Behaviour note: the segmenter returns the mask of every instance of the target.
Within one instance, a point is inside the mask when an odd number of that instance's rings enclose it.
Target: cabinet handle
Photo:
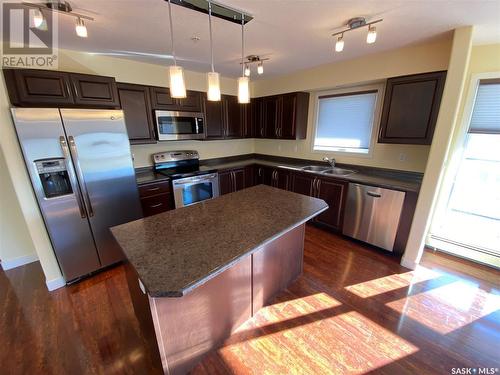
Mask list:
[[[264,130],[262,126],[260,129],[260,136],[263,137],[264,135]]]
[[[261,177],[262,175],[262,169],[263,168],[259,167],[258,172],[258,176]]]
[[[160,187],[155,187],[151,188],[148,188],[147,191],[155,191],[160,190]]]
[[[150,205],[149,207],[151,208],[155,208],[159,207],[163,205],[163,203],[157,203],[159,204]]]

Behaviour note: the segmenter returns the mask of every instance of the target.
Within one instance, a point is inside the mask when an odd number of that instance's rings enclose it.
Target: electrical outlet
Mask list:
[[[402,162],[406,161],[407,159],[407,155],[404,153],[400,153],[399,156],[399,161]]]

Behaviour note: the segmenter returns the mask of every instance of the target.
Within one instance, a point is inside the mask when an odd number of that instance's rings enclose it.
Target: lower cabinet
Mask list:
[[[220,195],[222,195],[241,190],[252,185],[249,180],[247,184],[247,174],[246,168],[235,168],[237,169],[227,170],[219,172],[219,191]]]
[[[170,187],[170,181],[162,181],[160,182],[153,182],[139,185],[139,194],[144,217],[150,216],[173,209],[174,208],[173,199]]]
[[[290,172],[286,170],[265,166],[258,165],[256,167],[256,180],[258,184],[263,184],[286,190],[290,190]]]
[[[329,205],[329,209],[317,216],[313,221],[321,224],[337,231],[342,231],[344,209],[348,183],[344,181],[328,177],[321,177],[310,175],[303,173],[293,173],[292,179],[291,190],[297,193],[315,197],[322,199]]]

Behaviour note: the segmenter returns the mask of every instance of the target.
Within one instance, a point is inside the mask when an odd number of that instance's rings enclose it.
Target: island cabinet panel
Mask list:
[[[150,216],[173,209],[174,209],[173,197],[171,191],[169,181],[164,181],[160,182],[156,182],[143,184],[138,185],[139,195],[144,217]]]
[[[55,106],[74,105],[74,100],[70,84],[70,77],[69,73],[54,71],[49,71],[33,69],[4,69],[4,75],[11,104],[15,106]]]
[[[162,358],[164,373],[171,375],[183,375],[188,373],[205,355],[218,346],[242,324],[252,316],[252,258],[250,254],[228,269],[182,297],[176,298],[149,298],[155,329],[158,344]]]
[[[329,205],[329,209],[317,216],[314,221],[326,226],[337,231],[342,231],[343,218],[346,196],[348,186],[347,182],[339,180],[319,177],[317,180],[317,184],[315,196],[318,198],[322,199]]]
[[[149,89],[147,86],[124,83],[117,83],[118,93],[122,110],[123,110],[129,139],[131,144],[139,144],[156,143],[154,126],[150,101]]]
[[[419,144],[431,144],[439,109],[447,71],[442,71],[392,78],[388,79],[385,94],[378,143]]]
[[[83,106],[96,107],[117,108],[120,106],[118,93],[116,83],[114,77],[109,77],[92,75],[71,73],[70,78],[74,92],[74,96],[75,104]]]
[[[269,303],[276,294],[285,289],[301,275],[303,266],[303,247],[304,241],[305,225],[302,225],[290,231],[278,239],[265,245],[253,253],[253,269],[252,290],[253,296],[252,301],[253,315],[261,308]]]

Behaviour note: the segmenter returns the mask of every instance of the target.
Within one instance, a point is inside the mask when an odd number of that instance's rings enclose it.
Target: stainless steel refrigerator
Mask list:
[[[118,110],[35,108],[13,108],[12,115],[26,165],[40,209],[64,278],[68,282],[122,260],[123,253],[109,231],[110,227],[137,219],[142,215],[129,143],[123,112]]]

